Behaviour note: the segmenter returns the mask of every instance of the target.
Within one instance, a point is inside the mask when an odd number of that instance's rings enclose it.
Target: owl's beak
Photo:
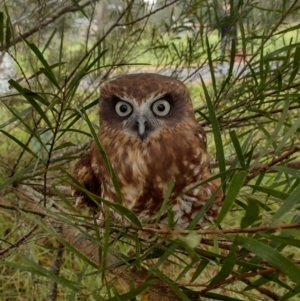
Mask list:
[[[143,140],[145,136],[146,130],[146,126],[147,120],[145,116],[138,116],[136,120],[136,121],[138,128],[138,133],[141,140]]]

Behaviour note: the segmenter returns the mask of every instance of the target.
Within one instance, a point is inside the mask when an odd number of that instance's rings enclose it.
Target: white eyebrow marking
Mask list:
[[[149,108],[152,106],[153,102],[159,99],[165,95],[165,93],[160,93],[158,94],[154,92],[146,96],[148,97],[144,99],[142,99],[142,103],[138,102],[137,99],[130,97],[126,95],[119,96],[117,95],[120,99],[125,101],[129,103],[133,108],[134,112],[138,114],[139,115],[144,115],[147,111],[148,113]]]

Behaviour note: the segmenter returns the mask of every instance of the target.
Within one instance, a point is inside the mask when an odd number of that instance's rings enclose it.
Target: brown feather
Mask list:
[[[173,211],[177,228],[186,227],[210,197],[220,187],[220,182],[215,180],[191,190],[197,184],[211,177],[209,169],[209,158],[206,148],[206,134],[195,118],[190,97],[186,88],[179,80],[155,74],[135,74],[122,77],[107,84],[101,89],[100,106],[100,124],[99,137],[117,176],[122,194],[124,206],[130,209],[142,220],[150,219],[161,207],[170,179],[175,178],[175,185],[168,204],[169,209]],[[149,127],[150,132],[144,140],[140,140],[125,127],[124,122],[127,118],[122,118],[115,113],[114,106],[121,99],[132,101],[133,105],[140,106],[161,96],[169,100],[172,107],[170,114],[165,117],[156,117],[157,127]],[[117,202],[114,186],[96,144],[92,143],[90,153],[80,160],[75,168],[74,175],[88,190],[112,202]],[[212,217],[216,219],[223,195],[221,188],[212,207],[207,211],[206,218]],[[160,222],[167,223],[165,214]]]
[[[95,176],[95,175],[90,163],[91,161],[91,155],[90,150],[89,152],[82,156],[82,157],[76,164],[74,168],[73,175],[85,188],[85,189],[94,194],[99,195],[101,194],[101,184]],[[90,207],[94,209],[98,207],[96,203],[92,200],[85,194],[79,190],[73,187],[73,195],[77,198],[81,198],[81,202],[85,203]]]

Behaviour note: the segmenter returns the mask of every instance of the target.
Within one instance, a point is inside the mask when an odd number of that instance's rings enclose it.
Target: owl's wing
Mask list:
[[[73,174],[74,178],[78,180],[85,188],[87,190],[92,193],[101,196],[101,184],[95,175],[91,165],[91,153],[90,151],[83,155],[82,157],[76,164],[74,168]],[[73,194],[76,198],[76,205],[84,203],[90,207],[96,208],[97,206],[94,201],[89,198],[86,194],[76,188],[72,187]]]

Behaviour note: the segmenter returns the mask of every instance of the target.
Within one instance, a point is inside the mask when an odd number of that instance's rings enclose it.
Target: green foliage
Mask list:
[[[3,53],[12,57],[17,70],[17,77],[9,79],[10,92],[1,94],[0,198],[0,254],[1,258],[0,295],[3,300],[46,299],[52,291],[57,300],[149,300],[152,290],[163,287],[163,294],[177,296],[182,300],[298,300],[300,292],[299,182],[299,134],[300,82],[299,69],[300,53],[299,26],[295,22],[300,10],[299,1],[271,1],[229,0],[230,10],[225,17],[221,1],[196,0],[144,2],[140,1],[90,1],[68,0],[56,2],[18,1],[0,3],[0,43]],[[186,229],[176,231],[146,226],[129,209],[124,207],[117,177],[97,136],[99,86],[112,78],[131,72],[157,72],[177,77],[187,83],[193,99],[197,118],[206,131],[214,178],[220,178],[225,195],[224,202],[217,220],[204,222],[200,229],[195,228],[213,202],[214,194]],[[91,139],[95,140],[112,178],[119,202],[112,203],[88,192],[71,175],[74,164],[88,147]],[[108,216],[100,226],[95,212],[75,207],[70,189],[71,185],[86,192],[96,205],[103,203],[123,217],[118,225],[112,224]],[[238,39],[228,41],[223,57],[218,31],[225,22],[228,26],[237,27]],[[51,261],[62,245],[64,249],[59,275]],[[157,222],[163,213],[174,184],[171,180],[162,208],[157,213]],[[174,225],[173,215],[168,213],[169,228]],[[57,293],[50,283],[58,284]]]

